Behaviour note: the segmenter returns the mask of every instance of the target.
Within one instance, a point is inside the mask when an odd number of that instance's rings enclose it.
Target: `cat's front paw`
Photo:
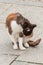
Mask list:
[[[26,48],[22,46],[21,48],[20,46],[20,50],[25,50]]]
[[[17,45],[13,45],[13,49],[18,49]]]
[[[30,46],[28,45],[30,44],[26,43],[23,45],[27,48]]]

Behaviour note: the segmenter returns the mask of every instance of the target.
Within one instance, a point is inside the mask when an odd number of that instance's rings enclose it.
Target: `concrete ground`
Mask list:
[[[0,0],[0,65],[43,65],[43,0],[40,1],[40,0],[39,1],[33,0],[34,1],[30,0],[31,1],[27,0]],[[30,39],[35,40],[37,40],[35,39],[41,38],[41,41],[39,45],[33,48],[34,47],[29,47],[29,48],[23,51],[19,50],[15,50],[13,49],[11,41],[7,33],[5,25],[7,15],[11,13],[14,12],[12,13],[17,12],[19,12],[25,17],[30,20],[31,23],[33,23],[37,24],[37,26],[34,30],[34,32],[33,30],[34,34],[33,38]]]

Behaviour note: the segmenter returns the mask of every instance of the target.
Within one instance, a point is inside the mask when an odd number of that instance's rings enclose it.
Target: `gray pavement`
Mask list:
[[[7,0],[0,0],[0,65],[43,65],[43,0],[29,0],[31,1],[27,0],[15,0],[17,1],[13,0],[14,1],[10,0],[9,1]],[[37,26],[34,30],[33,33],[34,31],[34,36],[30,39],[35,40],[37,40],[35,39],[41,38],[41,41],[39,45],[33,48],[34,47],[29,47],[29,48],[23,51],[19,50],[15,50],[13,49],[11,41],[7,33],[5,24],[7,15],[11,13],[14,12],[12,13],[17,12],[19,12],[25,17],[29,20],[30,20],[31,23],[33,23],[37,24]]]

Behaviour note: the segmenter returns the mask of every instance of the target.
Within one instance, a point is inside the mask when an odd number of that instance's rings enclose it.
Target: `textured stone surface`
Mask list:
[[[6,11],[4,10],[7,10],[11,5],[12,4],[8,4],[0,3],[0,15]]]
[[[3,3],[8,4],[6,3],[11,4],[16,4],[21,5],[19,4],[23,5],[28,6],[26,5],[33,6],[43,7],[43,0],[12,0],[14,1],[10,0],[0,0],[0,3]]]
[[[21,62],[15,61],[10,65],[40,65],[38,64],[31,64],[33,63]]]
[[[7,0],[0,0],[0,2],[12,3],[16,2],[20,2],[24,1],[22,2],[27,1],[39,1],[37,0],[15,0],[17,1],[13,0],[14,1],[10,0],[9,1]]]
[[[30,6],[18,5],[15,4],[13,5],[8,9],[6,9],[8,10],[4,12],[0,17],[0,22],[6,23],[4,22],[6,22],[6,18],[10,13],[19,12],[24,16],[29,19],[32,23],[34,23],[38,24],[39,21],[43,22],[43,13],[42,15],[43,11],[43,7],[36,7]],[[40,23],[39,24],[42,24]]]
[[[0,55],[0,65],[9,65],[16,57],[17,56],[5,55]]]
[[[25,51],[24,52],[24,53],[20,55],[17,59],[17,60],[22,61],[28,62],[41,63],[43,64],[43,53],[42,49],[43,51],[43,46],[38,46],[34,48],[31,48],[31,47]]]

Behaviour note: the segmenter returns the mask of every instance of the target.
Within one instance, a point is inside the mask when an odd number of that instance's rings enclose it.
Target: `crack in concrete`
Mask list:
[[[19,55],[9,64],[10,65],[19,57]]]
[[[20,56],[20,53],[19,55],[15,54],[11,54],[4,53],[0,54],[1,55],[5,55],[16,56]]]
[[[24,62],[28,63],[35,64],[43,65],[43,63],[32,62],[28,61],[16,60],[16,61],[20,62]]]

